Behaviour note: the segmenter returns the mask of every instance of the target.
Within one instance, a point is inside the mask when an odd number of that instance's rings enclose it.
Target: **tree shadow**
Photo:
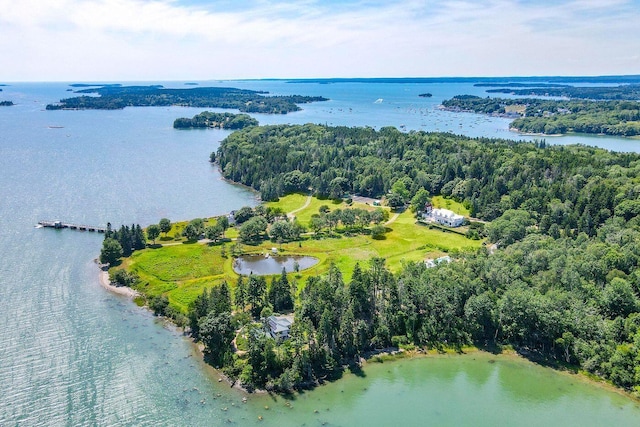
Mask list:
[[[356,376],[360,378],[364,378],[367,376],[361,365],[358,363],[352,362],[348,364],[349,371]]]

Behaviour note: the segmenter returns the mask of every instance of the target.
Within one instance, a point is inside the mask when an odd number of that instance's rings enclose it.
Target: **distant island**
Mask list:
[[[122,87],[122,85],[120,84],[104,84],[96,83],[98,84],[84,83],[76,83],[68,85],[75,88],[81,88],[102,87]]]
[[[488,93],[501,93],[526,96],[561,97],[576,99],[603,100],[640,100],[640,84],[632,85],[621,85],[613,87],[584,87],[562,86],[553,87],[550,85],[535,85],[535,87],[524,89],[518,89],[500,88],[487,90]]]
[[[448,111],[478,113],[515,119],[511,124],[512,129],[520,132],[551,135],[572,132],[618,136],[635,136],[640,135],[640,103],[636,101],[623,101],[617,100],[605,101],[577,100],[523,99],[483,98],[471,95],[458,95],[442,103],[442,108]]]
[[[494,87],[503,88],[508,87],[529,88],[533,87],[537,88],[550,87],[558,88],[556,87],[570,87],[570,85],[553,83],[520,83],[510,82],[508,83],[478,83],[474,84],[474,87]]]
[[[177,129],[202,128],[212,128],[236,130],[251,126],[256,126],[260,123],[255,119],[246,114],[218,113],[204,111],[190,119],[188,118],[179,118],[174,121],[173,127]]]
[[[402,77],[380,78],[331,78],[309,79],[298,79],[286,80],[287,83],[312,83],[319,84],[342,83],[378,83],[387,84],[391,83],[408,84],[421,83],[419,84],[442,83],[469,83],[473,84],[480,83],[496,83],[501,85],[513,83],[525,83],[529,85],[537,82],[542,84],[553,83],[572,84],[570,83],[615,84],[636,84],[640,83],[640,75],[623,75],[615,76],[531,76],[527,77],[523,76],[511,77]]]
[[[420,97],[425,97],[429,98],[433,96],[431,93],[424,93],[417,95]]]
[[[75,92],[82,94],[99,94],[100,96],[84,96],[62,99],[59,103],[46,105],[46,110],[75,109],[103,109],[107,110],[122,109],[128,106],[176,106],[222,108],[237,109],[242,112],[274,114],[284,114],[300,110],[298,104],[323,101],[328,99],[318,96],[313,97],[296,95],[284,96],[264,96],[264,92],[232,88],[210,87],[203,87],[184,89],[168,89],[158,85],[146,86],[132,86],[107,85],[99,87],[92,87]]]
[[[16,105],[11,101],[0,101],[0,106],[11,106]]]

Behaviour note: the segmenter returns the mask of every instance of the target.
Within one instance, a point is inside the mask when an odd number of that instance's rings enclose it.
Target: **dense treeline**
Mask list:
[[[635,101],[640,100],[640,84],[625,85],[602,87],[586,87],[582,86],[578,87],[572,86],[555,85],[555,87],[551,85],[528,85],[533,87],[522,89],[500,88],[487,90],[488,93],[505,93],[523,96],[547,96],[597,100],[628,100]]]
[[[205,111],[196,115],[192,118],[179,118],[174,121],[173,127],[177,129],[196,128],[214,128],[236,130],[251,126],[256,126],[259,124],[257,120],[246,114],[217,113]]]
[[[131,227],[122,224],[119,230],[113,230],[110,223],[108,224],[100,256],[100,263],[113,265],[122,257],[128,257],[136,250],[140,250],[146,248],[146,236],[139,224],[132,224]]]
[[[276,126],[256,127],[236,132],[222,142],[217,157],[224,176],[261,191],[263,199],[269,200],[290,191],[311,189],[320,196],[341,197],[346,193],[358,193],[373,197],[386,196],[391,199],[397,196],[406,201],[425,191],[433,195],[441,194],[458,200],[469,208],[472,216],[493,221],[510,209],[526,212],[530,225],[539,225],[544,232],[569,235],[582,231],[592,236],[607,219],[624,211],[635,209],[637,202],[637,177],[640,170],[639,155],[608,152],[598,148],[547,146],[544,142],[530,143],[481,138],[476,139],[448,134],[415,132],[403,133],[394,128],[384,128],[379,131],[368,128],[331,127],[310,124],[299,126]]]
[[[97,93],[101,96],[81,96],[72,98],[62,99],[59,103],[46,105],[47,110],[68,109],[120,109],[130,106],[170,106],[175,105],[182,106],[238,109],[242,112],[253,113],[283,114],[300,110],[297,104],[327,100],[322,97],[312,97],[296,95],[286,96],[266,96],[261,92],[233,88],[211,87],[201,87],[185,89],[168,89],[155,85],[150,86],[106,86],[81,90],[76,93]]]
[[[463,111],[513,117],[518,117],[511,124],[512,128],[524,132],[546,134],[563,134],[569,132],[574,132],[611,135],[618,136],[631,136],[640,135],[640,102],[634,101],[598,101],[574,100],[518,99],[484,98],[468,95],[462,95],[443,102],[443,107],[452,111]]]

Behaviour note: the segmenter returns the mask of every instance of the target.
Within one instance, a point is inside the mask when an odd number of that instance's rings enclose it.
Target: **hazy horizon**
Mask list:
[[[449,76],[589,76],[637,74],[640,70],[640,37],[635,23],[640,21],[640,0],[562,0],[558,1],[502,0],[467,1],[463,0],[408,1],[354,0],[239,0],[92,0],[20,1],[0,0],[0,54],[5,60],[0,71],[0,81],[19,82],[209,80],[340,77]]]

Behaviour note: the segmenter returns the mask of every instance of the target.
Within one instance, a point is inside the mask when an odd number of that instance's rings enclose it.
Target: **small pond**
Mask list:
[[[283,256],[261,255],[243,255],[233,260],[233,268],[236,273],[244,275],[248,275],[252,273],[256,275],[268,275],[281,274],[283,267],[289,273],[294,271],[297,263],[299,271],[309,268],[318,263],[319,259],[308,256]]]

